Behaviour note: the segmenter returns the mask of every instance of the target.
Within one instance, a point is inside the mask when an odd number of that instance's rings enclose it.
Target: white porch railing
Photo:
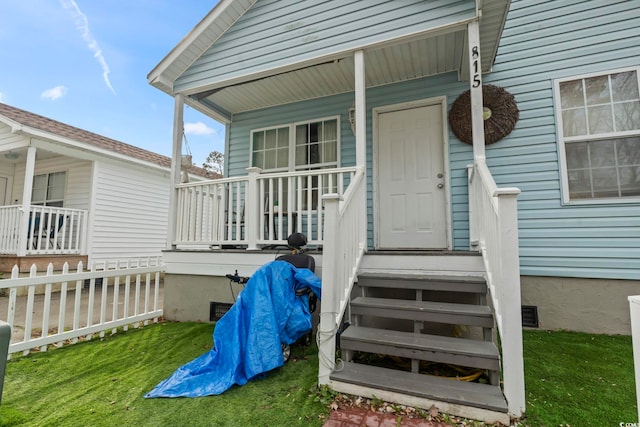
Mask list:
[[[638,419],[640,422],[640,295],[636,295],[634,296],[629,296],[628,299],[630,306],[630,313],[633,351],[634,366],[636,390],[636,397],[638,409]]]
[[[482,254],[487,274],[487,281],[501,339],[503,382],[503,391],[507,400],[509,413],[519,417],[524,413],[525,405],[522,339],[521,303],[517,211],[517,196],[521,191],[516,188],[498,188],[484,160],[477,160],[475,166],[469,166],[469,222],[471,242]]]
[[[285,244],[288,236],[294,232],[301,232],[305,234],[310,245],[322,245],[324,241],[324,211],[321,198],[328,193],[342,195],[355,174],[355,167],[293,172],[262,174],[259,168],[250,168],[247,176],[196,182],[178,185],[178,210],[173,245],[180,248],[242,245],[255,250],[260,246]]]
[[[362,227],[362,221],[366,221],[366,188],[363,170],[359,170],[352,180],[351,184],[343,196],[336,194],[329,194],[324,197],[325,207],[325,237],[323,253],[322,302],[321,306],[320,323],[318,331],[319,365],[319,384],[327,384],[329,376],[335,365],[335,357],[336,335],[349,301],[352,288],[356,279],[359,266],[366,249],[366,227]]]
[[[88,215],[87,210],[61,208],[45,206],[31,206],[28,212],[24,212],[22,205],[0,206],[0,254],[15,255],[21,256],[28,255],[82,254],[85,248]]]
[[[0,306],[7,309],[0,311],[0,319],[5,320],[12,328],[12,337],[9,347],[9,355],[21,351],[27,355],[31,349],[47,350],[48,345],[61,346],[66,340],[75,343],[81,336],[91,340],[92,334],[99,333],[102,337],[108,329],[115,333],[118,327],[139,326],[140,322],[156,321],[164,314],[160,302],[160,273],[165,270],[158,258],[133,260],[113,266],[93,267],[88,271],[83,270],[83,264],[79,263],[75,272],[70,272],[66,262],[61,273],[54,274],[52,263],[44,275],[38,275],[34,264],[28,277],[19,277],[18,266],[14,267],[10,279],[0,280],[0,302]]]

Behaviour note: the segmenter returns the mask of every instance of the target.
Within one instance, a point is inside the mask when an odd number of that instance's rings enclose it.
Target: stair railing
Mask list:
[[[509,414],[518,418],[525,412],[524,376],[522,338],[521,302],[517,210],[517,196],[521,191],[517,188],[498,188],[484,159],[478,159],[474,165],[468,167],[469,177],[469,221],[471,246],[481,253],[484,261],[489,291],[501,340],[503,387],[503,391],[508,403]]]
[[[366,249],[366,213],[366,188],[363,168],[358,168],[349,186],[343,195],[335,194],[328,194],[323,197],[325,212],[322,278],[322,303],[317,338],[319,353],[319,384],[327,384],[331,373],[335,366],[336,335],[349,301],[349,297],[354,284],[359,266]]]

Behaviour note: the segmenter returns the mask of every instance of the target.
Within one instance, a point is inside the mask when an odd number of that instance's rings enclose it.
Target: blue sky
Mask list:
[[[113,139],[166,155],[171,156],[173,118],[173,98],[148,84],[146,76],[191,30],[216,4],[217,0],[2,0],[0,19],[0,101]],[[187,106],[184,117],[186,138],[195,163],[200,165],[212,150],[224,152],[224,126]]]

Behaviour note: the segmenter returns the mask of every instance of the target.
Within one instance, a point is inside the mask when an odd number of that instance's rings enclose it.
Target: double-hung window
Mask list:
[[[40,205],[56,207],[63,207],[64,198],[66,183],[66,172],[57,172],[53,173],[35,175],[33,182],[31,204],[34,205]]]
[[[607,200],[619,202],[629,200],[637,201],[640,197],[640,96],[639,69],[627,69],[604,74],[594,74],[582,77],[563,79],[555,81],[557,121],[560,125],[559,130],[561,157],[564,161],[563,180],[564,202]]]
[[[277,126],[265,129],[253,130],[251,136],[251,152],[252,166],[261,168],[265,173],[335,168],[339,166],[339,117],[328,118]],[[312,210],[318,206],[319,182],[316,176],[309,180],[305,180],[303,186],[300,190],[305,191],[311,189],[312,195]],[[289,188],[283,188],[285,200],[280,201],[280,205],[286,206]],[[308,203],[306,197],[303,201],[303,209],[308,208]]]

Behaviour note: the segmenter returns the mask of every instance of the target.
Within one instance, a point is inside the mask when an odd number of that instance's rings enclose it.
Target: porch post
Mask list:
[[[258,186],[258,177],[262,170],[261,168],[255,167],[247,167],[248,176],[248,180],[245,198],[245,216],[247,245],[247,250],[258,250],[257,243],[259,231],[260,202]]]
[[[184,130],[184,124],[183,120],[184,112],[184,94],[177,93],[174,99],[174,114],[173,137],[172,159],[170,179],[170,188],[169,211],[167,235],[167,249],[174,249],[176,245],[172,245],[175,239],[178,207],[178,191],[176,187],[181,181],[181,162],[182,142]]]
[[[356,139],[356,166],[361,167],[365,167],[366,157],[366,98],[364,52],[361,50],[354,52],[355,72],[355,103]]]
[[[36,153],[37,149],[33,146],[29,146],[27,150],[24,181],[22,200],[22,214],[20,222],[20,226],[19,241],[17,253],[18,256],[25,256],[27,248],[27,238],[28,234],[30,210],[32,194],[33,183],[35,168]]]
[[[356,167],[363,172],[363,181],[362,185],[366,186],[366,133],[367,125],[366,121],[367,117],[365,76],[364,51],[359,50],[354,53],[355,73],[355,101],[356,137]],[[367,192],[364,191],[361,207],[361,212],[358,213],[359,218],[363,219],[360,223],[361,230],[362,235],[367,236]],[[366,251],[367,244],[365,236],[364,246]]]
[[[483,110],[482,83],[482,73],[480,53],[480,47],[479,26],[478,21],[473,21],[468,24],[468,44],[470,83],[471,113],[472,127],[474,164],[476,160],[485,158],[485,146],[484,133]]]

